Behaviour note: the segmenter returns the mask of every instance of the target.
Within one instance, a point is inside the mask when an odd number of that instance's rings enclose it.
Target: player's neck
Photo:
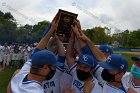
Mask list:
[[[29,73],[27,77],[27,79],[31,80],[35,80],[41,83],[45,80],[45,77],[33,74]]]
[[[120,82],[108,82],[109,84],[113,86],[118,87],[122,86],[122,83]]]
[[[137,86],[140,86],[140,79],[133,77],[132,78],[133,83]]]

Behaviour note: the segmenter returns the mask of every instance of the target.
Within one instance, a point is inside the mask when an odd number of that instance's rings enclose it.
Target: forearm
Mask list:
[[[44,36],[38,44],[36,48],[40,49],[41,50],[45,49],[46,45],[48,42],[53,32],[54,31],[50,29],[48,33],[47,32],[46,36]]]
[[[70,38],[70,40],[66,50],[66,57],[74,57],[74,42],[75,42],[74,38]]]
[[[7,93],[12,93],[11,85],[11,81],[10,81],[7,88]]]
[[[86,44],[82,39],[78,38],[77,37],[78,45],[80,49],[86,45]]]
[[[64,47],[61,41],[59,40],[57,41],[58,47],[58,55],[61,56],[65,56],[66,54],[65,48]]]
[[[43,35],[42,39],[45,35],[46,37],[46,35],[49,31],[51,27],[51,23],[49,23],[43,34]]]
[[[75,45],[74,46],[76,50],[78,55],[81,55],[82,53],[81,49],[80,51],[81,47],[80,49],[79,44],[77,38],[75,38]]]
[[[74,43],[75,41],[74,37],[71,37],[66,51],[66,60],[68,61],[66,61],[69,68],[75,63],[74,58],[75,60],[74,51],[75,51],[74,48]]]
[[[87,39],[86,41],[94,56],[95,56],[98,61],[105,61],[106,59],[104,55],[94,44],[90,39]]]

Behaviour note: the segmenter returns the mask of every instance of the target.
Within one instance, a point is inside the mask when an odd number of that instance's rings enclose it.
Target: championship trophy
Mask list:
[[[59,37],[64,37],[63,43],[68,43],[69,41],[69,39],[71,35],[71,25],[75,24],[74,23],[74,19],[76,19],[78,15],[79,14],[77,14],[70,12],[60,9],[59,9],[58,13],[59,17],[59,21],[58,25],[57,30],[56,32]]]

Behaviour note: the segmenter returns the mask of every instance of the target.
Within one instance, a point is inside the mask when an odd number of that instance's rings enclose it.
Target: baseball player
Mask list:
[[[102,92],[102,88],[101,87],[98,83],[98,80],[91,75],[91,73],[94,68],[93,60],[94,61],[95,61],[92,56],[84,54],[85,55],[80,55],[78,60],[76,65],[75,63],[74,65],[70,70],[70,72],[73,78],[72,84],[72,88],[74,89],[76,93],[80,93],[84,91],[83,89],[84,85],[85,82],[90,80],[91,81],[92,81],[94,85],[93,90],[92,88],[93,93]]]
[[[49,75],[49,77],[48,75],[42,83],[41,82],[44,92],[47,93],[61,93],[60,82],[61,76],[64,70],[62,64],[61,66],[53,67],[51,67],[52,70],[51,71]],[[52,23],[51,27],[48,32],[41,40],[35,49],[32,55],[37,52],[45,49],[46,45],[46,44],[48,41],[50,37],[53,33],[55,29],[56,26],[54,25],[56,24],[55,21],[55,19]],[[59,37],[55,37],[56,39],[57,44],[58,42],[58,59],[57,61],[64,63],[65,61],[65,56],[64,52],[66,52],[62,50],[64,50],[64,48],[60,42],[58,38]]]
[[[111,46],[107,45],[101,45],[99,46],[100,52],[101,50],[104,54],[106,58],[110,55],[113,54],[113,50]]]
[[[88,37],[81,31],[81,28],[80,21],[78,20],[73,21],[75,22],[75,26],[72,26],[73,31],[75,34],[77,38],[76,38],[78,42],[79,47],[83,54],[87,54],[91,55],[98,61],[105,61],[106,59],[105,55],[100,51]]]
[[[56,59],[55,55],[51,52],[46,50],[42,50],[42,51],[37,52],[32,55],[31,58],[30,62],[25,63],[23,67],[22,68],[19,73],[14,76],[11,81],[11,89],[13,93],[34,93],[32,92],[39,93],[44,93],[44,89],[42,88],[42,84],[41,84],[46,78],[50,77],[53,70],[53,66],[59,66],[61,65],[62,67],[62,64],[57,62]]]
[[[4,52],[3,54],[3,49],[1,45],[0,47],[0,70],[3,66],[3,56]]]
[[[42,82],[43,88],[45,93],[61,93],[61,89],[60,87],[62,86],[60,82],[62,80],[60,80],[63,73],[65,69],[64,66],[58,66],[53,68],[53,72],[51,73],[51,77],[47,78],[46,79],[46,80]],[[40,41],[37,46],[34,52],[41,51],[39,50],[44,50],[46,46],[46,44],[48,44],[50,38],[54,32],[56,28],[56,21],[55,17],[53,21],[52,21],[50,29],[47,30],[50,30],[45,32],[47,32],[44,36]],[[58,61],[64,64],[65,60],[65,52],[64,47],[58,36],[55,34],[54,36],[55,42],[57,45],[57,50],[58,54],[56,56],[58,59]]]
[[[81,54],[79,57],[78,61],[76,63],[75,58],[76,57],[73,50],[74,48],[74,44],[75,38],[73,32],[72,34],[69,42],[69,46],[68,44],[66,52],[66,57],[67,61],[66,61],[70,69],[69,70],[70,75],[71,73],[72,79],[72,85],[71,83],[73,90],[74,88],[75,93],[80,93],[84,92],[83,87],[84,89],[84,83],[89,80],[93,82],[92,83],[96,84],[95,85],[93,89],[94,93],[98,93],[97,92],[101,93],[102,91],[102,89],[98,83],[97,79],[95,78],[90,74],[94,68],[94,63],[96,63],[93,57],[89,55],[85,54]]]
[[[9,65],[10,59],[10,49],[8,45],[6,44],[5,44],[3,52],[4,52],[4,54],[3,65],[4,67]]]
[[[95,76],[99,81],[102,86],[103,90],[103,92],[101,93],[127,93],[127,89],[122,85],[122,78],[125,73],[126,72],[128,67],[128,63],[126,59],[120,54],[113,54],[109,56],[105,62],[99,62],[99,66],[100,66],[95,72]],[[100,79],[102,80],[99,80]]]
[[[127,88],[131,88],[135,90],[137,92],[135,93],[140,93],[140,56],[133,56],[135,57],[131,57],[132,61],[134,61],[134,62],[131,68],[131,72],[127,72],[124,76],[122,80],[123,85]]]

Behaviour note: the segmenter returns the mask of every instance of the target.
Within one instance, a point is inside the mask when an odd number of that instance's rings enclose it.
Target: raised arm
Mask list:
[[[73,21],[75,22],[75,25],[72,25],[73,32],[75,33],[78,44],[78,45],[80,49],[85,46],[85,42],[81,39],[78,37],[80,37],[80,33],[79,32],[81,29],[80,21],[78,20]]]
[[[75,20],[75,24],[77,25],[71,27],[73,28],[75,34],[76,34],[77,39],[79,44],[80,49],[83,49],[86,45],[87,44],[88,45],[86,49],[86,53],[91,54],[99,61],[103,61],[106,60],[105,56],[104,55],[94,44],[81,30],[80,21],[79,20]]]
[[[52,35],[56,30],[58,22],[57,15],[56,15],[52,21],[51,26],[48,32],[47,31],[47,35],[46,33],[45,36],[41,39],[36,48],[40,49],[41,50],[45,49],[46,45],[47,44],[49,40]]]
[[[67,64],[69,68],[76,63],[75,62],[74,50],[75,52],[74,48],[75,36],[73,32],[72,32],[69,42],[69,43],[66,50],[66,56]]]
[[[87,54],[91,55],[95,58],[92,52],[88,46],[85,42],[85,41],[78,37],[82,36],[81,35],[79,31],[81,31],[81,28],[79,20],[75,20],[75,26],[72,26],[72,28],[74,32],[76,35],[76,41],[78,42],[75,42],[79,44],[77,44],[78,48],[78,53],[80,50],[80,54],[82,51],[82,54]]]
[[[58,43],[57,44],[58,50],[57,48],[58,52],[58,55],[61,56],[65,56],[66,54],[65,48],[64,48],[63,44],[57,35],[55,34],[54,42]]]
[[[93,54],[98,61],[102,61],[101,62],[106,60],[106,57],[105,56],[95,45],[82,31],[80,31],[81,35],[79,38],[85,41],[88,45]]]

